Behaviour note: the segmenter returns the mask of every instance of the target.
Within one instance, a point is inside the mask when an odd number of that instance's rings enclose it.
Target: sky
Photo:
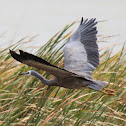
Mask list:
[[[81,17],[88,18],[95,18],[98,20],[96,21],[107,20],[104,22],[100,23],[97,25],[98,29],[98,34],[100,35],[109,36],[114,35],[118,35],[118,36],[108,39],[109,43],[103,45],[106,45],[112,43],[116,43],[125,42],[126,38],[126,1],[124,0],[70,0],[0,0],[0,35],[4,33],[6,33],[0,37],[0,46],[2,41],[2,43],[8,42],[8,44],[10,44],[14,43],[23,38],[26,36],[33,36],[38,35],[36,39],[35,38],[36,44],[40,46],[47,42],[52,36],[60,30],[66,25],[76,20],[81,20]],[[80,24],[78,24],[71,30],[75,30],[78,26]]]

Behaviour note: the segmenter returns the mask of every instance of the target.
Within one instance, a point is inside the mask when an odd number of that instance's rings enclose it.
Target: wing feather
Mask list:
[[[40,69],[44,70],[57,77],[62,77],[62,78],[71,76],[72,75],[74,74],[72,73],[71,73],[68,71],[58,67],[51,64],[45,60],[32,54],[30,54],[21,50],[19,50],[20,52],[20,54],[18,54],[15,52],[10,50],[10,53],[13,58],[20,62],[28,65],[29,66],[30,66]]]
[[[75,32],[67,42],[65,45],[64,49],[65,63],[65,69],[69,71],[83,76],[83,75],[88,74],[86,75],[91,76],[91,72],[99,65],[99,57],[98,46],[96,42],[97,41],[97,37],[96,36],[97,32],[96,23],[97,25],[96,19],[93,19],[93,18],[89,20],[87,19],[85,20],[82,18],[80,25],[76,32]]]

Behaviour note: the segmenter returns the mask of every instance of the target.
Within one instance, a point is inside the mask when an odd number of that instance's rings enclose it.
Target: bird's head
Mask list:
[[[18,74],[20,75],[32,75],[36,72],[33,70],[29,70],[29,71]]]

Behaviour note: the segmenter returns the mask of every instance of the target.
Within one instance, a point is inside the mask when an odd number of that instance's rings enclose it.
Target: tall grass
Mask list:
[[[3,126],[13,125],[14,126],[26,126],[24,125],[33,126],[67,126],[98,125],[96,126],[107,125],[111,125],[116,126],[120,125],[125,126],[126,124],[126,62],[126,52],[125,47],[114,55],[111,55],[112,51],[109,49],[105,50],[103,54],[100,57],[101,63],[98,67],[93,73],[94,78],[100,80],[107,81],[108,83],[104,90],[101,92],[86,88],[78,89],[68,89],[56,87],[49,87],[44,85],[37,79],[33,77],[27,76],[19,76],[18,74],[22,72],[26,71],[30,69],[34,69],[40,73],[44,76],[49,79],[54,77],[44,71],[29,67],[25,65],[17,63],[10,55],[9,52],[9,48],[13,50],[23,49],[22,48],[25,44],[27,38],[23,38],[23,39],[13,45],[10,46],[5,49],[0,50],[0,125]],[[63,29],[55,35],[43,46],[38,49],[35,54],[58,66],[62,67],[64,66],[64,62],[62,49],[66,40],[67,40],[70,35],[67,31],[75,22],[71,23],[73,24],[68,25]]]

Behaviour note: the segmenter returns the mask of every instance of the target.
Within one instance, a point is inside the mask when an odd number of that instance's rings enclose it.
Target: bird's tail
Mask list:
[[[99,81],[93,80],[93,83],[89,83],[87,86],[92,89],[97,90],[101,90],[104,86],[105,88],[106,83],[102,81]]]

